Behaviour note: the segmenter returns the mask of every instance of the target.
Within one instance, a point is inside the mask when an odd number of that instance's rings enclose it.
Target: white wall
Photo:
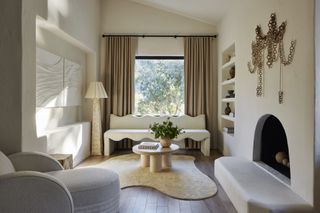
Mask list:
[[[55,153],[64,154],[72,154],[73,158],[73,166],[75,166],[85,159],[90,156],[90,150],[91,126],[90,122],[81,122],[56,128],[46,132],[47,138],[47,152],[50,154],[57,154]]]
[[[45,135],[47,138],[47,153],[52,154],[58,153],[65,154],[73,154],[73,165],[76,166],[90,155],[90,145],[91,131],[90,122],[82,122],[83,106],[85,102],[83,98],[81,105],[77,106],[56,107],[44,108],[38,107],[36,110],[36,123],[38,136]],[[92,53],[91,51],[83,47],[81,43],[69,41],[69,39],[74,39],[63,31],[57,34],[57,29],[53,30],[48,27],[49,23],[43,23],[43,20],[38,20],[36,31],[36,39],[37,47],[44,49],[50,52],[68,59],[81,65],[82,76],[83,84],[85,85],[87,73],[86,72],[91,69],[86,70],[87,55]],[[86,88],[84,86],[81,91],[82,97],[84,97]]]
[[[48,16],[47,20],[64,33],[57,33],[63,37],[69,36],[71,39],[75,40],[74,44],[79,48],[86,53],[86,66],[87,70],[85,78],[84,91],[86,89],[90,82],[99,79],[100,61],[100,40],[101,36],[100,27],[100,0],[48,0]],[[82,116],[83,120],[91,120],[92,104],[90,100],[83,100],[82,109]]]
[[[320,1],[316,0],[315,3],[316,4],[315,9],[315,55],[316,83],[316,90],[315,94],[316,98],[315,113],[316,113],[315,118],[315,169],[315,186],[314,190],[315,194],[315,202],[316,208],[319,212],[320,208],[320,201],[319,203],[320,197]]]
[[[85,82],[86,72],[86,54],[84,51],[68,42],[50,31],[46,29],[41,27],[37,27],[36,32],[36,37],[37,47],[44,49],[50,52],[68,59],[77,63],[82,66],[82,75],[83,83]],[[80,106],[45,108],[37,108],[36,112],[37,118],[36,122],[38,135],[43,131],[70,124],[78,122],[81,120],[82,109],[81,104]],[[84,89],[82,89],[81,93],[83,98],[85,93]]]
[[[80,41],[89,48],[97,52],[100,48],[99,40],[100,36],[100,0],[48,0],[48,21],[76,39]]]
[[[38,138],[36,132],[36,120],[35,116],[36,106],[35,102],[36,100],[36,96],[35,92],[36,86],[36,30],[36,15],[47,17],[47,2],[43,0],[30,0],[28,1],[22,1],[22,70],[22,74],[20,77],[22,80],[22,102],[21,106],[22,114],[22,121],[20,125],[22,126],[21,149],[15,151],[39,151],[46,152],[46,138],[44,137]]]
[[[184,45],[183,38],[170,38],[172,37],[166,38],[162,38],[147,37],[143,38],[138,38],[138,44],[137,55],[142,56],[165,56],[163,55],[172,56],[183,56],[184,54]]]
[[[101,29],[103,33],[118,33],[149,34],[153,33],[166,34],[174,34],[183,33],[202,34],[206,33],[210,34],[216,32],[214,26],[178,15],[133,2],[124,0],[101,0]]]
[[[48,12],[47,0],[31,0],[27,1],[14,1],[14,3],[8,1],[5,6],[0,8],[9,13],[3,13],[8,20],[12,19],[12,27],[17,30],[11,32],[14,36],[7,37],[3,41],[8,44],[13,43],[17,43],[11,47],[19,47],[19,37],[22,38],[22,46],[18,52],[12,58],[22,71],[18,69],[9,76],[12,85],[16,85],[16,89],[20,89],[20,92],[12,91],[11,97],[17,98],[12,105],[10,111],[16,107],[20,110],[13,111],[15,115],[10,118],[15,120],[6,128],[1,128],[6,136],[2,138],[6,142],[8,137],[13,138],[10,142],[10,146],[4,143],[4,147],[9,147],[8,152],[26,151],[30,150],[35,151],[46,151],[46,142],[45,138],[38,138],[36,134],[35,114],[36,110],[35,103],[35,72],[36,62],[35,58],[36,54],[36,15],[40,16],[46,19]],[[100,15],[100,0],[89,1],[79,0],[59,0],[61,7],[49,6],[49,18],[55,26],[60,27],[65,31],[91,49],[93,53],[88,60],[91,68],[90,73],[87,77],[88,80],[97,78],[99,59],[98,55],[100,31],[100,25],[99,21]],[[21,18],[22,23],[20,24],[10,16]],[[10,119],[5,115],[4,119],[6,123],[10,123]],[[58,0],[49,0],[50,6],[53,2],[57,3]],[[22,58],[19,59],[19,54],[22,50]],[[4,63],[11,66],[9,60]],[[13,131],[17,136],[10,135]],[[2,24],[2,26],[6,26],[11,23]],[[19,112],[22,113],[19,120]],[[22,30],[18,28],[22,25]],[[21,63],[17,63],[20,59]],[[22,11],[19,8],[19,3]],[[6,49],[1,47],[1,50]],[[11,49],[16,50],[16,48]]]
[[[0,32],[0,95],[1,99],[0,110],[0,150],[7,154],[9,154],[21,149],[21,94],[21,64],[22,54],[21,21],[22,23],[21,16],[22,4],[21,0],[5,0],[1,1],[0,14],[1,14],[0,25],[3,28]]]
[[[188,34],[215,34],[216,30],[214,26],[175,14],[126,0],[101,0],[101,29],[102,33],[111,34]],[[183,55],[183,39],[179,38],[139,38],[138,43],[138,55]]]
[[[235,141],[232,148],[233,155],[242,156],[248,159],[252,159],[253,143],[254,132],[257,121],[263,115],[269,113],[274,115],[279,118],[283,125],[286,132],[290,151],[291,179],[291,188],[309,202],[313,204],[314,168],[314,69],[314,24],[313,20],[314,14],[314,0],[308,0],[303,1],[297,0],[243,0],[241,1],[235,1],[232,8],[222,21],[219,27],[219,32],[218,47],[220,56],[223,49],[235,41],[237,58],[236,65],[236,108]],[[284,42],[287,55],[289,42],[293,39],[297,39],[296,53],[292,64],[284,68],[284,104],[278,104],[279,62],[275,63],[272,69],[266,68],[264,97],[259,98],[255,96],[256,90],[257,78],[257,74],[250,74],[247,67],[247,63],[251,58],[251,43],[255,38],[255,28],[259,23],[262,27],[265,34],[267,31],[267,23],[272,12],[276,12],[278,23],[287,20],[287,29],[284,38]],[[219,67],[221,67],[221,56],[219,59]],[[219,112],[221,115],[221,105]]]

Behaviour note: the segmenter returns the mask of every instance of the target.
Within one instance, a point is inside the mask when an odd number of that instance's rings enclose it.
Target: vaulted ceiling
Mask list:
[[[170,12],[178,14],[204,22],[214,25],[218,23],[230,6],[233,0],[130,0],[132,1],[149,6],[160,9]]]

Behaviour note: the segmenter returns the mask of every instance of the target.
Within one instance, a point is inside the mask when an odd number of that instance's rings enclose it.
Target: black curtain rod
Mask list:
[[[171,37],[175,38],[180,37],[210,37],[215,38],[218,36],[216,35],[146,35],[140,34],[142,35],[138,34],[132,35],[127,34],[129,35],[123,34],[119,35],[113,34],[103,34],[102,37],[143,37],[141,38],[148,37]]]

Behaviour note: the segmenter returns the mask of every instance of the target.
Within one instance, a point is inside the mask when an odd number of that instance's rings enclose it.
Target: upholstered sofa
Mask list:
[[[14,154],[7,157],[0,150],[0,212],[15,212],[34,213],[32,212],[60,213],[83,212],[98,213],[102,212],[107,213],[114,213],[119,211],[119,201],[120,195],[119,178],[117,174],[109,170],[96,168],[89,168],[69,170],[64,170],[58,161],[47,155],[42,153],[35,153],[31,152]]]
[[[121,116],[111,115],[110,120],[110,129],[104,133],[104,155],[108,156],[113,152],[114,148],[114,142],[119,141],[126,138],[131,139],[135,141],[139,141],[146,140],[156,141],[154,134],[151,133],[149,129],[150,124],[157,122],[159,123],[164,121],[170,116],[142,116],[142,117],[131,115]],[[181,116],[177,116],[169,117],[173,124],[183,129],[184,133],[178,136],[174,141],[180,141],[184,139],[188,138],[192,139],[196,141],[201,141],[201,152],[206,156],[210,156],[210,132],[206,130],[205,119],[205,115],[201,115],[194,117],[185,115]]]

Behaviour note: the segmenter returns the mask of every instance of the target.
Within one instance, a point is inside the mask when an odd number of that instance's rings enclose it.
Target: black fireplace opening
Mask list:
[[[259,160],[281,173],[290,179],[290,163],[289,152],[286,134],[284,129],[279,119],[272,115],[265,115],[259,119],[256,129],[255,133],[254,150],[254,160]]]

